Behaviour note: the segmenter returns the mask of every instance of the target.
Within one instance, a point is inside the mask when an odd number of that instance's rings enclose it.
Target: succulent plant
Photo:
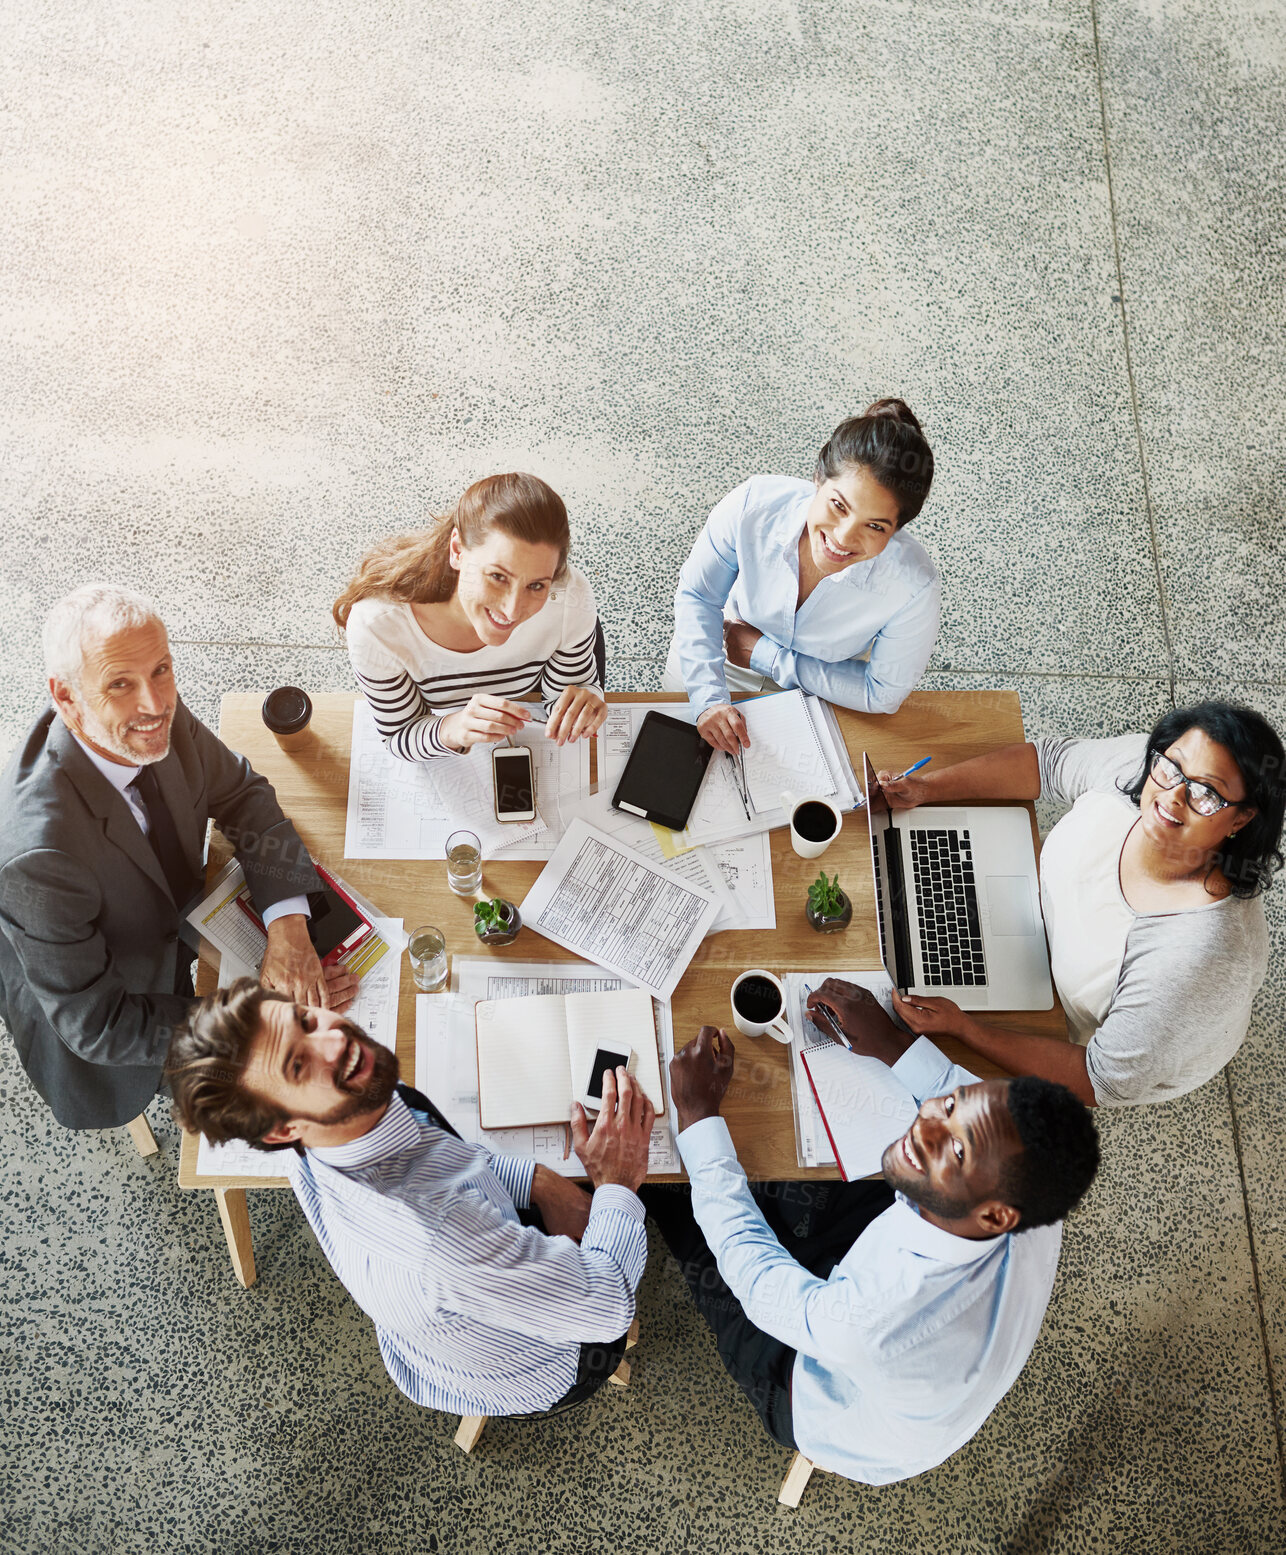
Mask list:
[[[808,905],[816,915],[824,917],[837,917],[844,911],[845,897],[838,884],[838,874],[829,879],[823,870],[808,889]]]

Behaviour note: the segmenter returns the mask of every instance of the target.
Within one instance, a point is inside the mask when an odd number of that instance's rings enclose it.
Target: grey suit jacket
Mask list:
[[[174,992],[179,954],[179,911],[153,849],[120,793],[97,770],[52,708],[36,722],[0,777],[0,1009],[28,1075],[61,1124],[75,1129],[121,1126],[142,1111],[157,1089],[173,1029],[189,1011],[192,1000]],[[153,768],[195,876],[201,875],[206,823],[212,818],[236,849],[257,908],[321,887],[306,851],[278,804],[271,785],[200,723],[180,701],[174,718],[170,754]]]

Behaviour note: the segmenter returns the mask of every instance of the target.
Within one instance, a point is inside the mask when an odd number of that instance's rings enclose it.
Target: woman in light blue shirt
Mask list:
[[[663,683],[667,690],[686,690],[706,741],[730,753],[749,743],[744,720],[731,704],[731,695],[797,687],[858,711],[893,713],[918,682],[935,645],[940,619],[940,580],[933,561],[904,528],[922,509],[933,478],[933,455],[915,416],[902,400],[885,399],[838,426],[819,454],[813,483],[781,476],[754,476],[715,506],[680,574],[675,603],[676,624]]]

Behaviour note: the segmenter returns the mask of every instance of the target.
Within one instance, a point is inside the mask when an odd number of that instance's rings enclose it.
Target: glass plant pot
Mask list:
[[[811,926],[820,933],[835,933],[846,929],[852,918],[852,904],[846,893],[840,892],[841,910],[834,914],[823,914],[815,911],[811,904],[806,904],[806,916]]]
[[[492,946],[502,946],[510,944],[517,938],[522,926],[519,910],[514,903],[497,899],[496,904],[503,919],[503,925],[488,926],[483,920],[475,918],[474,926],[477,937],[484,944]]]

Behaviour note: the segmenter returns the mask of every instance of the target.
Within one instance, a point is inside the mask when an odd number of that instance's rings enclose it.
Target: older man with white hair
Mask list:
[[[43,640],[52,707],[40,716],[0,777],[0,1010],[29,1077],[61,1124],[75,1129],[127,1124],[142,1111],[158,1089],[171,1035],[193,1005],[189,958],[180,945],[181,911],[201,885],[205,829],[211,817],[233,844],[269,937],[261,980],[302,1003],[344,1008],[356,986],[348,974],[324,972],[308,937],[306,895],[321,883],[269,783],[202,725],[179,700],[166,630],[151,602],[132,590],[90,583],[55,603],[45,622]]]

